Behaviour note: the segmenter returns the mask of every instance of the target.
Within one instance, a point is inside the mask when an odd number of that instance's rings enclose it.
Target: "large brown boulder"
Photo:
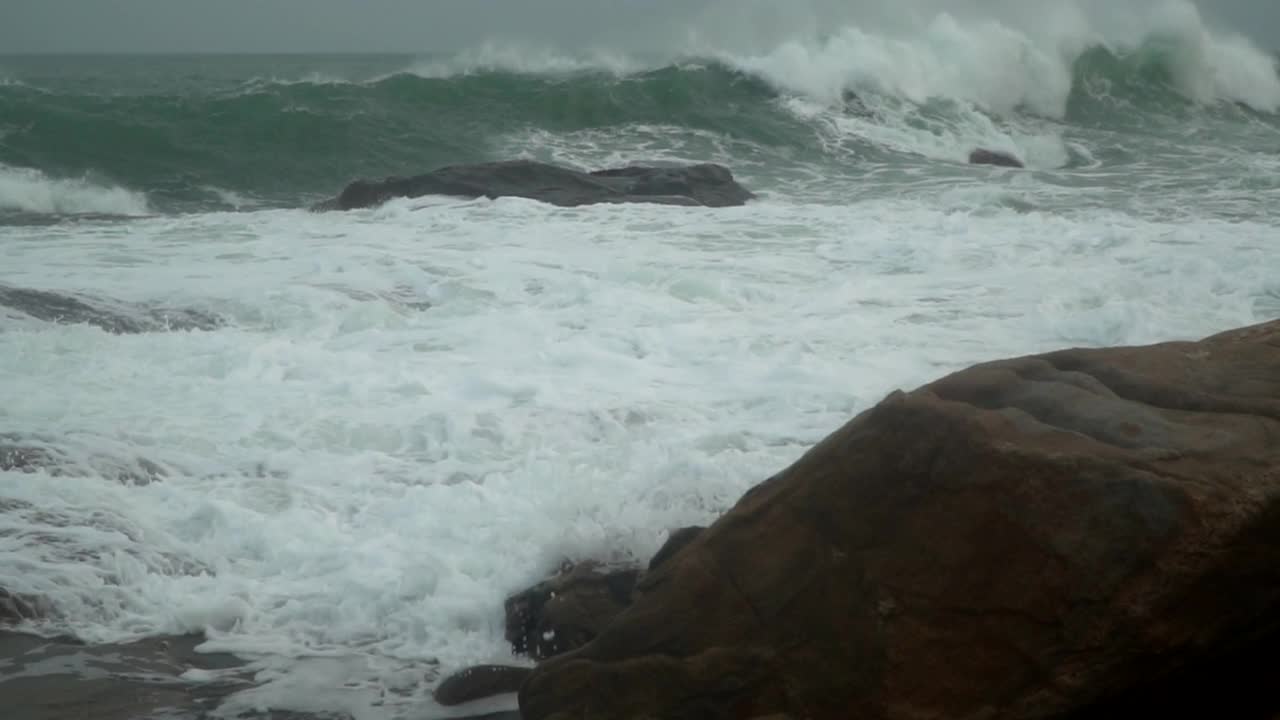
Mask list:
[[[1264,717],[1280,708],[1280,497],[1280,326],[1280,320],[1194,342],[1062,352],[979,365],[908,393],[896,392],[824,440],[788,469],[748,492],[728,513],[639,581],[633,603],[586,646],[542,663],[520,690],[525,719],[747,718],[777,714],[810,719],[1014,719],[1115,716],[1117,710],[1208,707],[1212,716]]]

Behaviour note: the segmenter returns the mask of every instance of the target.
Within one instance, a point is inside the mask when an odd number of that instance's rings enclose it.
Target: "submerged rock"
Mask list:
[[[155,331],[178,330],[213,330],[223,325],[221,318],[197,310],[156,308],[64,293],[0,285],[0,305],[41,321],[69,324],[89,324],[114,334],[134,334]]]
[[[972,151],[969,156],[969,164],[982,164],[1006,167],[1019,168],[1024,168],[1025,166],[1021,161],[1011,154],[1005,152],[988,150],[979,148]]]
[[[521,711],[528,720],[747,718],[777,714],[815,720],[860,717],[893,720],[1136,717],[1186,710],[1212,717],[1230,705],[1234,717],[1274,717],[1280,710],[1280,665],[1273,657],[1280,634],[1280,320],[1191,342],[1104,349],[1075,349],[978,365],[913,391],[893,393],[818,444],[792,466],[748,492],[729,512],[638,581],[632,603],[585,645],[541,663],[520,689]]]
[[[846,89],[841,92],[841,106],[845,114],[866,119],[875,119],[875,113],[869,109],[865,102],[858,94],[851,90]]]
[[[599,203],[619,203],[638,202],[675,205],[721,207],[742,205],[755,196],[737,183],[728,168],[713,164],[700,164],[677,167],[651,167],[637,166],[586,172],[528,160],[447,166],[419,176],[354,181],[335,198],[316,205],[315,210],[346,210],[376,206],[392,198],[438,195],[472,198],[523,197],[561,206],[576,206]]]
[[[76,453],[68,452],[73,446],[66,442],[56,442],[47,437],[25,436],[12,433],[0,433],[0,471],[32,473],[44,472],[52,476],[100,476],[123,484],[141,486],[167,477],[170,471],[160,464],[142,457],[116,457],[75,446]]]
[[[12,435],[0,434],[0,471],[27,472],[34,472],[44,468],[55,469],[66,463],[65,457],[50,448],[36,445],[22,444],[18,438]]]
[[[26,621],[37,620],[48,614],[47,604],[38,598],[25,596],[0,588],[0,627],[16,625]]]

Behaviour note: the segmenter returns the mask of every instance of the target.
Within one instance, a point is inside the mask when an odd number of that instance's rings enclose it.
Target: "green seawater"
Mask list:
[[[1095,46],[1072,60],[1070,90],[1057,114],[1030,107],[991,108],[961,94],[908,99],[871,81],[846,87],[839,96],[816,97],[722,59],[637,60],[624,69],[580,64],[570,67],[451,66],[447,56],[0,56],[0,174],[123,189],[146,198],[148,209],[160,213],[298,206],[332,194],[353,178],[419,173],[449,163],[531,157],[587,167],[658,160],[722,161],[761,192],[823,203],[916,193],[944,193],[988,186],[994,170],[965,165],[968,150],[981,145],[1016,152],[1031,169],[999,202],[1018,209],[1048,210],[1103,206],[1163,213],[1183,212],[1236,219],[1274,216],[1280,193],[1280,120],[1272,109],[1234,101],[1193,99],[1180,84],[1180,60],[1175,51],[1154,44],[1126,54]],[[5,204],[0,179],[0,212],[22,210],[17,199]]]

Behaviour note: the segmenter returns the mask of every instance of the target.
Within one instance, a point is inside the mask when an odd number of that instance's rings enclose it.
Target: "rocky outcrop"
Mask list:
[[[0,285],[0,314],[5,308],[41,321],[69,324],[89,324],[113,334],[132,334],[155,331],[184,330],[213,330],[223,325],[221,318],[196,310],[176,308],[155,308],[66,293]]]
[[[578,563],[566,562],[548,579],[509,597],[505,602],[506,620],[505,636],[515,654],[538,660],[543,660],[583,646],[591,640],[630,604],[641,570],[638,566],[585,561]],[[528,667],[504,665],[478,665],[455,672],[440,683],[433,692],[434,699],[442,705],[452,706],[499,694],[516,692],[532,670]],[[693,540],[704,528],[686,527],[672,531],[667,541],[649,563],[650,571]]]
[[[601,203],[628,203],[635,202],[693,206],[722,207],[742,205],[755,196],[737,183],[727,168],[713,164],[700,164],[677,167],[653,167],[635,166],[586,172],[528,160],[448,166],[419,176],[356,181],[347,186],[337,197],[314,206],[316,210],[347,210],[377,206],[392,198],[437,195],[473,198],[521,197],[567,207]]]
[[[630,604],[639,569],[628,566],[612,566],[594,562],[584,562],[575,564],[567,564],[553,577],[505,600],[506,638],[516,653],[540,660],[580,647],[591,640]]]
[[[909,393],[896,392],[831,435],[786,470],[752,489],[729,512],[639,579],[633,602],[586,645],[541,663],[519,691],[526,720],[753,717],[1013,720],[1147,716],[1151,708],[1231,710],[1233,717],[1273,717],[1280,709],[1274,648],[1280,639],[1280,325],[1278,321],[1191,342],[1108,349],[1076,349],[974,366]]]
[[[1017,168],[1025,168],[1024,163],[1011,154],[1005,152],[988,150],[979,148],[972,151],[969,156],[969,164],[981,164]]]

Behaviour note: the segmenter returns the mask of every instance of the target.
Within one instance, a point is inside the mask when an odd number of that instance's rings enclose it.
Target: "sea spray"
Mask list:
[[[60,214],[143,215],[150,212],[145,194],[121,187],[80,178],[51,178],[38,170],[0,165],[0,212],[9,211],[38,214]]]

